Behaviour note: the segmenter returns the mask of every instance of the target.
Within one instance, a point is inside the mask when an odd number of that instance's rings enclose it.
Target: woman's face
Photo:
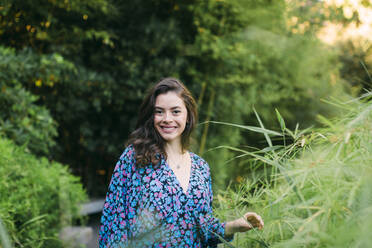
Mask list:
[[[157,131],[166,142],[172,142],[174,141],[181,142],[181,136],[185,128],[187,120],[187,110],[185,105],[183,99],[179,97],[176,93],[172,91],[168,91],[167,93],[161,94],[157,96],[155,104],[154,119],[154,126]]]

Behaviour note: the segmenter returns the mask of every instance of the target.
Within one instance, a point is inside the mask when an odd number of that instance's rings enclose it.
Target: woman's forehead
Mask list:
[[[166,108],[185,107],[185,105],[184,101],[177,93],[170,91],[169,92],[162,94],[161,94],[156,97],[155,106],[155,107]]]

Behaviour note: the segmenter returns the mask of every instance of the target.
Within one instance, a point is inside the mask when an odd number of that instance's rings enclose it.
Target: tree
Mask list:
[[[191,89],[198,101],[201,122],[213,120],[237,123],[254,124],[253,105],[270,128],[274,125],[273,111],[275,107],[279,109],[291,127],[301,119],[312,121],[317,113],[326,111],[318,103],[320,98],[333,93],[330,77],[337,78],[337,63],[335,57],[315,39],[308,39],[299,34],[295,35],[288,32],[286,1],[211,1],[141,1],[68,1],[33,1],[33,6],[41,5],[40,10],[30,6],[30,1],[20,1],[3,9],[2,20],[7,23],[15,18],[20,8],[24,35],[15,35],[17,28],[13,24],[1,29],[3,34],[10,34],[0,44],[16,47],[20,53],[23,47],[33,47],[33,51],[40,55],[40,61],[50,56],[54,56],[70,66],[63,69],[53,63],[35,68],[43,83],[39,88],[32,79],[22,80],[23,87],[40,97],[38,103],[47,107],[58,124],[58,144],[52,154],[54,158],[71,165],[76,174],[81,175],[91,194],[103,194],[107,188],[96,189],[95,184],[107,185],[114,164],[124,146],[125,140],[133,129],[139,105],[149,84],[167,76],[178,77]],[[230,176],[224,162],[234,155],[227,151],[217,153],[205,152],[221,144],[237,145],[242,141],[241,130],[206,124],[198,127],[194,148],[210,162],[216,184],[223,186]],[[251,142],[258,143],[260,139],[250,137]],[[44,31],[46,39],[37,38]],[[47,84],[51,81],[56,82],[51,86]]]

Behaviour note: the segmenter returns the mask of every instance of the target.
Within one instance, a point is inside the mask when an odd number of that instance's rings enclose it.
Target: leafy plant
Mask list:
[[[79,218],[79,207],[82,202],[86,200],[86,195],[77,177],[71,175],[66,167],[58,163],[50,162],[45,158],[38,159],[24,151],[26,146],[18,147],[9,140],[0,137],[0,218],[3,222],[13,244],[18,247],[61,247],[62,244],[58,237],[59,230],[64,226],[70,224]]]
[[[57,135],[57,125],[51,116],[49,111],[45,106],[41,106],[37,104],[39,97],[26,90],[22,83],[25,78],[29,77],[28,80],[32,80],[33,77],[30,74],[35,71],[35,63],[32,63],[32,58],[23,56],[15,56],[14,50],[0,47],[0,88],[1,92],[0,97],[0,133],[12,140],[19,145],[25,145],[29,150],[38,155],[48,155],[52,147],[56,144],[54,139]]]
[[[233,245],[239,246],[263,247],[252,239],[264,239],[274,247],[352,247],[369,246],[372,237],[368,234],[372,217],[370,207],[372,203],[372,186],[369,179],[371,175],[372,134],[371,130],[372,106],[371,102],[359,102],[355,100],[346,103],[335,103],[345,111],[341,118],[332,120],[322,119],[327,126],[320,129],[313,129],[302,136],[297,136],[293,143],[273,152],[270,148],[260,155],[255,152],[241,150],[242,155],[250,156],[250,162],[246,166],[252,166],[252,174],[241,182],[236,191],[231,189],[218,196],[220,207],[218,211],[222,216],[230,215],[235,216],[247,210],[254,210],[264,217],[265,227],[261,237],[255,233],[238,234]],[[257,159],[264,163],[259,163],[260,168],[255,167]],[[264,168],[278,168],[271,171],[261,169]],[[255,174],[257,170],[264,173]],[[239,211],[230,211],[237,208]]]

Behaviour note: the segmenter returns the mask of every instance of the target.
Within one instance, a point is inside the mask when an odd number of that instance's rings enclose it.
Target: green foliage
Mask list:
[[[361,95],[367,91],[372,89],[372,44],[367,41],[358,41],[349,40],[344,42],[340,42],[337,46],[340,51],[339,56],[342,63],[342,68],[340,69],[340,73],[341,77],[345,79],[352,87],[352,93],[356,96]]]
[[[331,2],[314,0],[303,1],[299,0],[287,0],[288,16],[288,32],[292,33],[309,34],[314,34],[322,28],[329,23],[336,23],[345,26],[349,25],[351,23],[359,23],[360,21],[359,14],[357,9],[354,10],[351,16],[347,16],[344,12],[344,6],[350,6],[349,1],[335,1]],[[372,4],[368,3],[363,6],[370,7]]]
[[[37,73],[34,74],[36,65],[34,61],[35,57],[31,58],[26,56],[16,56],[13,50],[0,47],[0,86],[1,90],[0,99],[0,133],[13,140],[19,145],[25,145],[34,153],[40,155],[48,155],[50,150],[55,144],[54,138],[57,136],[56,124],[49,112],[44,106],[40,106],[36,104],[39,98],[25,89],[21,82],[25,80],[32,80]]]
[[[264,242],[274,247],[368,247],[372,240],[369,231],[371,227],[372,215],[370,209],[372,203],[371,166],[372,157],[371,134],[372,107],[371,102],[359,102],[355,100],[346,104],[342,103],[335,103],[345,111],[341,118],[331,120],[323,119],[327,127],[320,129],[313,129],[305,136],[297,135],[294,143],[276,151],[271,150],[261,153],[242,150],[243,154],[251,157],[251,162],[247,166],[257,165],[256,161],[260,161],[259,166],[267,168],[264,174],[253,172],[249,178],[244,179],[236,191],[231,189],[218,196],[220,207],[218,211],[220,215],[236,217],[248,210],[256,211],[264,218],[265,226],[262,233],[251,232],[246,234],[238,234],[233,245],[239,247],[263,247],[258,241]]]
[[[115,12],[110,3],[106,0],[83,1],[77,0],[71,0],[67,1],[55,0],[46,1],[42,0],[13,0],[2,3],[0,7],[0,16],[2,23],[0,30],[0,34],[2,38],[1,44],[7,46],[15,47],[19,49],[27,47],[32,47],[36,50],[46,52],[57,51],[68,54],[75,54],[82,50],[83,42],[91,40],[97,39],[106,44],[110,45],[110,34],[102,29],[96,24],[95,20],[107,14]]]
[[[40,97],[38,103],[47,107],[58,124],[59,136],[53,158],[71,165],[75,172],[79,173],[90,192],[96,194],[103,194],[106,189],[92,189],[96,185],[107,185],[111,170],[129,133],[133,130],[139,105],[149,84],[165,76],[179,77],[191,89],[198,101],[201,122],[212,120],[226,122],[254,124],[253,105],[269,128],[274,125],[273,111],[276,107],[286,120],[288,128],[293,128],[299,120],[309,126],[317,114],[328,112],[319,103],[319,99],[339,93],[343,87],[338,83],[338,64],[335,56],[313,38],[288,33],[287,4],[284,0],[242,1],[238,0],[226,1],[121,1],[111,2],[103,0],[85,1],[50,1],[38,0],[10,3],[1,8],[2,21],[8,25],[0,26],[0,35],[5,38],[1,44],[19,49],[19,56],[35,58],[34,69],[29,70],[26,78],[20,80],[25,88]],[[258,144],[262,139],[242,136],[242,130],[207,124],[199,126],[193,149],[207,159],[213,171],[215,186],[224,187],[232,175],[224,164],[233,154],[229,150],[216,154],[205,152],[212,148],[224,144],[236,145],[249,140],[250,144]],[[32,49],[20,50],[25,47],[32,47]]]
[[[331,51],[317,40],[309,36],[288,34],[285,16],[286,11],[284,2],[279,1],[271,2],[251,2],[243,4],[239,1],[219,3],[225,7],[221,15],[230,8],[238,13],[234,15],[226,15],[218,19],[223,21],[212,24],[204,20],[208,19],[208,14],[194,16],[202,20],[196,23],[206,23],[199,32],[194,46],[196,51],[206,51],[201,57],[195,56],[194,60],[200,60],[199,65],[193,73],[193,78],[206,83],[203,99],[199,99],[202,111],[200,119],[213,120],[234,123],[246,123],[250,125],[256,125],[253,109],[254,105],[269,129],[275,126],[276,116],[272,114],[275,108],[279,109],[289,128],[294,128],[299,121],[305,126],[312,125],[317,114],[332,114],[332,106],[325,106],[321,103],[321,99],[342,95],[345,87],[338,79],[338,70],[339,66],[336,54]],[[224,126],[210,125],[201,130],[203,136],[207,131],[207,145],[201,147],[200,153],[224,144],[237,145],[241,143],[258,146],[263,138],[251,135],[242,135],[242,131]],[[212,166],[216,187],[224,187],[231,178],[235,170],[229,170],[225,162],[234,155],[228,151],[221,151],[219,154],[206,152],[205,156]],[[237,23],[234,29],[223,30],[216,34],[210,30],[219,23],[223,28],[225,22]],[[208,10],[207,14],[219,10],[217,6],[215,10]],[[244,16],[247,11],[252,15]],[[212,8],[213,4],[207,5]]]
[[[364,25],[365,20],[363,17],[363,13],[371,10],[372,4],[370,1],[357,1],[352,3],[349,1],[335,1],[331,3],[326,1],[318,1],[314,0],[306,1],[290,0],[287,5],[288,9],[287,13],[288,17],[288,32],[292,34],[303,34],[307,35],[312,34],[317,37],[319,31],[323,29],[328,30],[332,30],[331,26],[336,25],[342,28],[340,32],[351,30],[355,26]],[[363,94],[365,89],[370,90],[372,79],[370,78],[371,70],[371,46],[370,41],[362,36],[353,36],[351,35],[343,37],[340,34],[339,39],[335,39],[331,47],[337,51],[340,68],[340,77],[345,80],[352,88],[352,93],[354,96]]]
[[[102,131],[102,135],[108,137],[110,126],[106,128],[103,123],[107,124],[114,121],[114,118],[110,118],[112,111],[121,111],[114,107],[113,99],[115,92],[121,92],[110,76],[103,74],[98,74],[75,64],[57,53],[45,55],[39,55],[27,48],[21,51],[16,51],[12,49],[0,48],[1,85],[3,93],[0,97],[1,101],[1,132],[21,145],[27,143],[27,147],[34,153],[40,155],[52,155],[49,151],[53,148],[53,158],[61,161],[70,162],[73,166],[84,151],[91,152],[97,151],[97,146],[102,147],[102,141],[109,152],[119,149],[106,140],[98,138],[97,130]],[[60,137],[57,141],[59,146],[54,146],[57,133],[57,126],[58,122]],[[101,119],[96,116],[107,108],[107,115]],[[65,158],[63,151],[71,152],[71,160]],[[94,122],[87,121],[93,118],[98,120]],[[123,99],[117,98],[121,106]],[[52,117],[46,107],[51,111]]]
[[[68,171],[67,167],[55,162],[50,162],[45,158],[37,159],[32,155],[24,151],[24,147],[17,147],[11,141],[1,138],[0,143],[0,217],[6,227],[12,242],[18,247],[61,247],[61,243],[58,239],[58,232],[62,226],[70,223],[78,217],[79,208],[79,204],[86,200],[86,195],[77,177],[71,175]]]

